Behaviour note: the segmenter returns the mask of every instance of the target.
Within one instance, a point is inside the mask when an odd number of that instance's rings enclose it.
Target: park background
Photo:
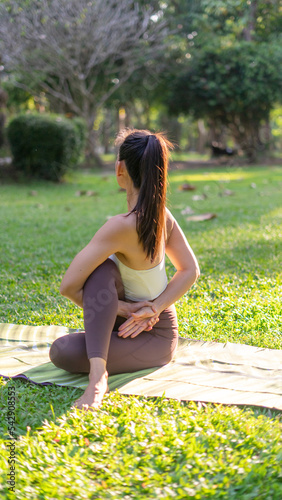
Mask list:
[[[60,281],[71,260],[110,216],[126,211],[126,198],[116,184],[113,170],[115,159],[114,137],[125,126],[165,131],[174,144],[169,177],[168,206],[185,233],[200,263],[201,276],[196,284],[176,305],[181,335],[187,338],[239,343],[281,349],[281,154],[282,148],[281,87],[281,36],[282,14],[279,1],[191,1],[187,0],[145,1],[24,0],[18,1],[0,0],[0,64],[1,322],[37,325],[57,324],[82,329],[82,311],[58,294]],[[17,499],[54,498],[173,498],[280,499],[282,495],[281,476],[281,414],[275,410],[122,396],[115,392],[106,396],[102,410],[91,416],[68,411],[81,390],[65,387],[35,386],[23,381],[1,379],[1,432],[5,437],[8,387],[16,388],[17,426]],[[7,498],[13,498],[6,485],[7,457],[5,443],[1,438],[1,492]],[[211,143],[216,143],[230,155],[211,156]],[[62,137],[61,160],[55,154],[57,137]],[[165,262],[169,278],[174,272],[169,261]],[[207,220],[190,220],[207,214]],[[55,153],[46,162],[46,151]]]

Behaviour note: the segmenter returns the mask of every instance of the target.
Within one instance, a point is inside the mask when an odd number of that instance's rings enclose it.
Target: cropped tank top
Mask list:
[[[162,260],[157,266],[150,269],[142,270],[136,270],[127,266],[120,261],[114,253],[109,258],[115,262],[120,272],[125,292],[125,298],[134,301],[152,300],[158,297],[165,289],[167,285],[167,277],[165,267],[165,253]]]

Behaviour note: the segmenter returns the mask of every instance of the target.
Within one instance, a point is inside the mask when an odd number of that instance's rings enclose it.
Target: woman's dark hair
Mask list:
[[[117,137],[116,143],[119,147],[118,160],[120,161],[124,160],[128,172],[133,182],[135,188],[139,188],[139,194],[137,202],[135,206],[130,213],[136,213],[136,228],[139,240],[143,247],[147,257],[153,262],[161,243],[163,230],[165,230],[166,214],[165,210],[166,202],[167,174],[169,150],[173,146],[162,133],[152,133],[148,130],[124,129]]]

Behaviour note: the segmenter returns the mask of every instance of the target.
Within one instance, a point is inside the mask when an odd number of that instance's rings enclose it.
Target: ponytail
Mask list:
[[[125,131],[117,137],[117,144],[120,144],[119,155],[119,161],[124,160],[129,174],[133,181],[134,187],[139,188],[139,194],[137,202],[135,206],[130,213],[136,213],[136,228],[139,240],[142,245],[147,257],[153,262],[156,255],[161,244],[163,232],[166,226],[166,196],[168,159],[169,149],[173,145],[160,133],[153,134],[146,130],[134,130]]]

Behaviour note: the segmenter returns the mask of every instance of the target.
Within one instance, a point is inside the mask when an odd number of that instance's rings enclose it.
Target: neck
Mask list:
[[[139,191],[139,190],[133,187],[134,188],[131,188],[127,189],[127,201],[128,211],[131,211],[136,205],[138,199]]]

